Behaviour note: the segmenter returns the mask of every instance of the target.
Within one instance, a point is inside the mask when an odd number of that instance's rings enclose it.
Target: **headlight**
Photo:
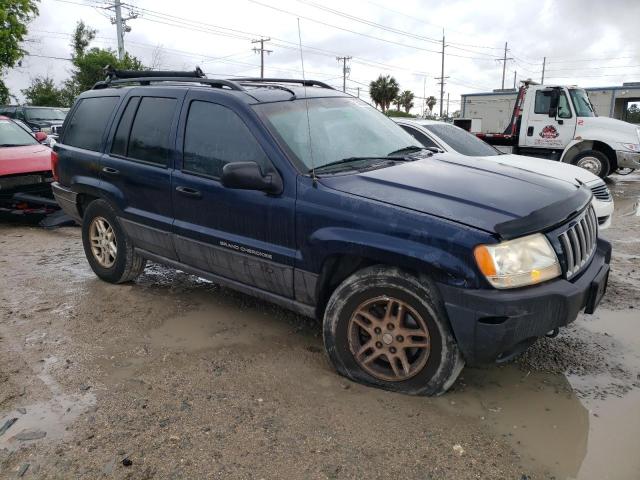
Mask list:
[[[640,144],[636,144],[622,143],[623,147],[629,150],[636,152],[640,152]]]
[[[500,289],[513,288],[540,283],[558,277],[562,272],[555,252],[546,237],[541,234],[534,234],[528,236],[495,244],[477,246],[474,251],[474,255],[479,268],[493,287]]]

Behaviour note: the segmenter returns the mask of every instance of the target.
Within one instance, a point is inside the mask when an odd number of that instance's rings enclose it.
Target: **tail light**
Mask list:
[[[52,150],[51,153],[51,168],[54,180],[55,182],[59,181],[58,165],[59,161],[59,158],[58,153]]]

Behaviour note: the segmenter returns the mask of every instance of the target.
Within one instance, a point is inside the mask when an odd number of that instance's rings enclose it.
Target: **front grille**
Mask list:
[[[591,190],[595,198],[604,201],[611,201],[612,197],[610,192],[606,185],[603,183],[598,185],[591,187]]]
[[[559,236],[566,262],[566,271],[565,275],[568,280],[581,271],[588,263],[591,259],[595,251],[597,242],[598,224],[596,216],[592,207],[590,207],[578,217],[573,225]]]

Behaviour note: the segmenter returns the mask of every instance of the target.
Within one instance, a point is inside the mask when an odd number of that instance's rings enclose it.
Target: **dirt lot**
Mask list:
[[[48,230],[22,225],[0,224],[0,478],[293,478],[516,479],[640,479],[637,439],[640,435],[640,217],[638,211],[640,176],[616,177],[610,186],[616,197],[617,215],[612,229],[603,234],[615,244],[609,290],[596,316],[582,316],[556,339],[539,341],[526,355],[510,365],[465,370],[451,392],[437,399],[408,397],[363,387],[335,375],[323,354],[319,324],[197,278],[152,264],[135,284],[115,286],[97,280],[85,260],[77,227]]]

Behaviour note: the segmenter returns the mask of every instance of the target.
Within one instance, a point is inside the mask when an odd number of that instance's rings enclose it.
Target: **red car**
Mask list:
[[[21,213],[50,213],[58,208],[51,191],[52,174],[51,169],[51,149],[39,143],[42,139],[37,137],[42,136],[46,138],[46,134],[38,132],[33,136],[8,118],[0,115],[0,212]]]

